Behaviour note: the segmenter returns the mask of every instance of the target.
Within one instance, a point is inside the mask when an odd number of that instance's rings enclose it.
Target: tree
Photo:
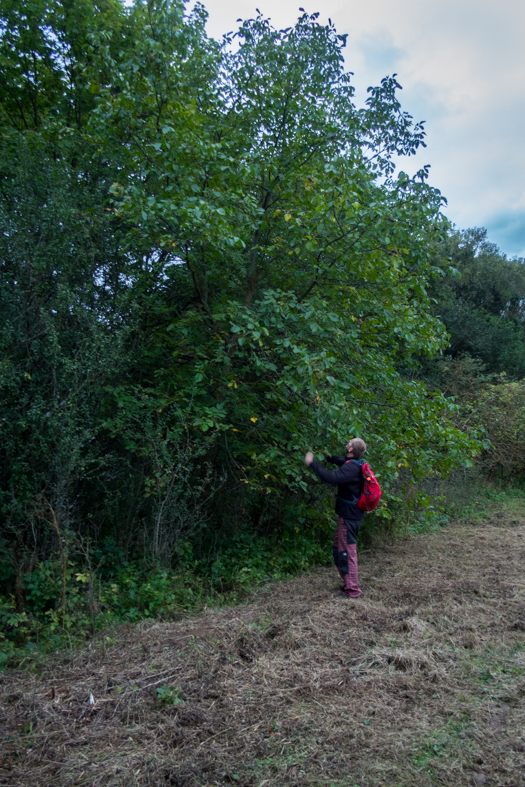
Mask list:
[[[450,335],[447,353],[454,358],[466,353],[483,361],[487,373],[505,372],[513,377],[519,378],[525,376],[525,267],[521,259],[510,260],[493,244],[488,242],[486,229],[471,229],[460,232],[452,232],[442,247],[442,255],[449,259],[454,269],[451,273],[434,281],[433,294],[437,301],[433,311],[443,320]]]
[[[185,20],[181,7],[161,3],[145,22],[147,33],[133,48],[133,55],[107,88],[102,89],[88,128],[107,156],[120,156],[121,170],[113,189],[116,219],[132,223],[129,245],[143,250],[150,262],[147,275],[158,327],[152,350],[151,387],[168,422],[171,406],[185,412],[189,426],[221,436],[214,459],[219,467],[228,467],[234,489],[242,482],[258,496],[307,487],[297,456],[306,446],[333,446],[351,434],[366,433],[381,464],[387,488],[401,464],[409,466],[411,479],[446,470],[452,462],[466,462],[475,445],[446,421],[450,404],[418,383],[401,378],[396,366],[417,352],[436,353],[445,343],[442,325],[430,315],[426,286],[436,273],[430,248],[448,226],[440,214],[441,195],[427,185],[425,170],[412,179],[402,172],[394,179],[393,156],[413,153],[423,141],[423,128],[400,110],[394,76],[370,91],[366,110],[355,110],[349,76],[343,69],[343,39],[331,25],[323,26],[305,13],[291,30],[277,31],[261,16],[245,22],[221,47],[205,38],[202,8]]]

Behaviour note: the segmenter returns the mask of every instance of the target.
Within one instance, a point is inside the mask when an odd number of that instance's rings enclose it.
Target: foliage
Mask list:
[[[80,127],[93,106],[93,99],[87,67],[96,75],[97,82],[106,78],[106,68],[97,48],[103,40],[108,51],[117,53],[129,32],[130,17],[124,13],[119,0],[44,0],[29,0],[22,5],[14,0],[2,0],[0,4],[0,104],[4,124],[20,131],[35,130],[50,121],[56,120],[67,127]]]
[[[454,357],[446,357],[436,360],[425,368],[426,380],[438,386],[444,394],[458,403],[455,423],[461,430],[476,434],[481,441],[484,450],[476,460],[477,471],[487,478],[513,485],[520,484],[525,469],[523,408],[525,387],[523,380],[512,380],[504,373],[498,374],[490,373],[482,360],[465,354]]]
[[[524,474],[525,468],[525,385],[524,381],[514,382],[507,382],[504,377],[496,384],[488,384],[482,390],[475,404],[471,406],[471,420],[483,430],[487,439],[487,447],[480,459],[481,466],[486,474],[492,477],[496,476],[511,483]]]
[[[182,690],[179,688],[170,687],[166,684],[163,684],[162,686],[156,689],[156,698],[158,703],[162,706],[170,706],[176,704],[181,705],[185,704],[182,698]]]
[[[468,353],[482,361],[488,374],[506,372],[509,376],[520,378],[525,376],[525,267],[521,259],[509,260],[496,246],[488,241],[486,230],[473,229],[460,232],[453,232],[441,246],[442,254],[448,258],[452,264],[454,271],[434,281],[432,292],[437,301],[433,311],[443,320],[450,335],[447,354],[455,358]]]

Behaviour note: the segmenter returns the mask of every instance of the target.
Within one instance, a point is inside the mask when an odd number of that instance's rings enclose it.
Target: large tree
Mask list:
[[[155,341],[159,359],[154,388],[168,407],[173,403],[200,429],[222,431],[221,449],[242,460],[244,483],[269,493],[280,484],[305,486],[296,459],[304,446],[333,446],[348,434],[366,433],[387,480],[403,462],[416,477],[442,469],[451,461],[446,445],[453,443],[460,456],[469,442],[447,424],[445,401],[397,374],[397,365],[417,352],[436,353],[444,344],[443,326],[430,315],[426,286],[435,273],[430,248],[445,229],[440,194],[425,183],[426,172],[393,177],[395,157],[412,154],[423,141],[423,129],[399,108],[396,78],[387,78],[371,92],[364,111],[354,108],[350,76],[343,68],[344,37],[305,13],[291,30],[277,31],[262,17],[247,21],[219,47],[199,33],[199,49],[194,42],[201,16],[185,22],[178,8],[153,17],[117,82],[102,92],[91,126],[101,145],[122,157],[122,174],[113,187],[115,215],[133,223],[132,242],[148,252],[152,287],[169,292],[169,311]]]

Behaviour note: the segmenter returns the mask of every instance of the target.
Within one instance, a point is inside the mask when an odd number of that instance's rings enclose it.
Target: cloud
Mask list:
[[[497,244],[511,256],[517,256],[525,259],[525,210],[518,210],[498,214],[488,217],[485,223],[490,239]]]
[[[383,76],[396,72],[404,89],[400,96],[403,107],[418,120],[427,120],[427,148],[401,165],[405,171],[414,172],[426,163],[431,165],[430,183],[440,189],[448,201],[447,216],[460,227],[486,226],[491,239],[509,254],[525,254],[525,146],[523,142],[525,122],[525,3],[520,0],[425,0],[324,0],[320,21],[325,22],[330,16],[340,33],[348,33],[346,67],[353,72],[357,103],[362,104],[366,98],[366,87],[379,83]],[[298,15],[300,2],[279,0],[204,0],[210,15],[208,31],[216,37],[237,27],[235,19],[254,16],[256,6],[280,28],[293,24]],[[317,10],[302,3],[307,11]]]
[[[372,32],[365,33],[355,44],[355,48],[359,53],[363,61],[367,63],[369,69],[378,74],[384,75],[394,73],[401,68],[406,54],[402,47],[396,45],[390,32],[385,27]]]

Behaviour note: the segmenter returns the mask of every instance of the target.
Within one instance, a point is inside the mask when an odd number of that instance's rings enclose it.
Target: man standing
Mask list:
[[[358,437],[350,440],[346,446],[346,458],[333,456],[326,458],[340,468],[334,471],[325,470],[314,458],[313,453],[308,452],[305,457],[305,463],[322,480],[338,488],[335,510],[338,516],[337,529],[334,537],[333,548],[334,562],[344,583],[340,596],[350,598],[359,598],[362,592],[358,583],[357,546],[357,535],[365,514],[356,504],[363,491],[363,476],[361,468],[365,461],[361,459],[366,450],[366,443]]]

